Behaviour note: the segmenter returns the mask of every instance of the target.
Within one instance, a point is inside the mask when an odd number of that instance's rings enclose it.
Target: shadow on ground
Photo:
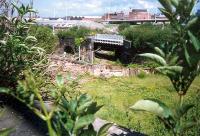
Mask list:
[[[8,97],[4,97],[2,101],[2,97],[0,96],[2,103],[1,102],[1,107],[3,107],[4,113],[3,111],[3,115],[0,119],[0,129],[9,128],[13,128],[14,130],[11,134],[10,136],[46,136],[48,131],[47,130],[46,123],[39,118],[30,110],[24,105],[21,103],[12,98]]]

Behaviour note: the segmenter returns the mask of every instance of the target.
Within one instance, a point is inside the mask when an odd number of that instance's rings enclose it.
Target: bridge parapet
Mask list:
[[[123,46],[124,42],[124,37],[119,35],[104,34],[97,34],[92,38],[94,39],[92,39],[94,43],[100,43],[107,44],[118,45]]]

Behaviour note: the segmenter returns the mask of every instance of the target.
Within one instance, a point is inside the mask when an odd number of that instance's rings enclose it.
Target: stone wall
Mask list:
[[[154,70],[150,69],[131,68],[121,67],[121,66],[103,65],[96,65],[84,64],[80,62],[76,61],[72,61],[62,57],[58,56],[54,56],[50,58],[49,58],[51,63],[50,64],[47,70],[48,73],[54,77],[55,77],[55,75],[59,73],[63,73],[70,72],[73,77],[76,77],[83,74],[88,73],[91,75],[98,77],[102,77],[109,78],[114,76],[117,77],[124,77],[135,76],[142,72],[147,73],[145,74],[154,73]]]

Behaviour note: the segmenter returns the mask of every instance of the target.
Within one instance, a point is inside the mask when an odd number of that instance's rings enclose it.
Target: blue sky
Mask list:
[[[99,15],[103,15],[103,13],[108,12],[116,11],[127,10],[131,8],[144,8],[148,9],[152,12],[155,12],[157,7],[160,7],[158,0],[34,0],[34,8],[38,11],[40,16],[44,17],[55,16],[59,17],[67,15],[78,16],[84,16],[86,15],[90,16]],[[19,0],[22,2],[26,4],[31,0]]]

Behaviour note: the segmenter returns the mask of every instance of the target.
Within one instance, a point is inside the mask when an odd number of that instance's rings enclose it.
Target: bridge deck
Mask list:
[[[94,36],[92,40],[93,40],[94,43],[110,44],[114,45],[118,45],[122,46],[124,43],[124,37],[119,35],[104,34],[98,34]]]
[[[155,22],[164,22],[162,23],[166,22],[170,22],[169,21],[168,19],[160,19],[156,18],[158,19],[141,19],[127,20],[108,20],[104,21],[110,24],[115,24],[126,23],[130,23],[130,24],[135,23],[139,23],[150,22],[148,23],[152,22],[150,23]]]

